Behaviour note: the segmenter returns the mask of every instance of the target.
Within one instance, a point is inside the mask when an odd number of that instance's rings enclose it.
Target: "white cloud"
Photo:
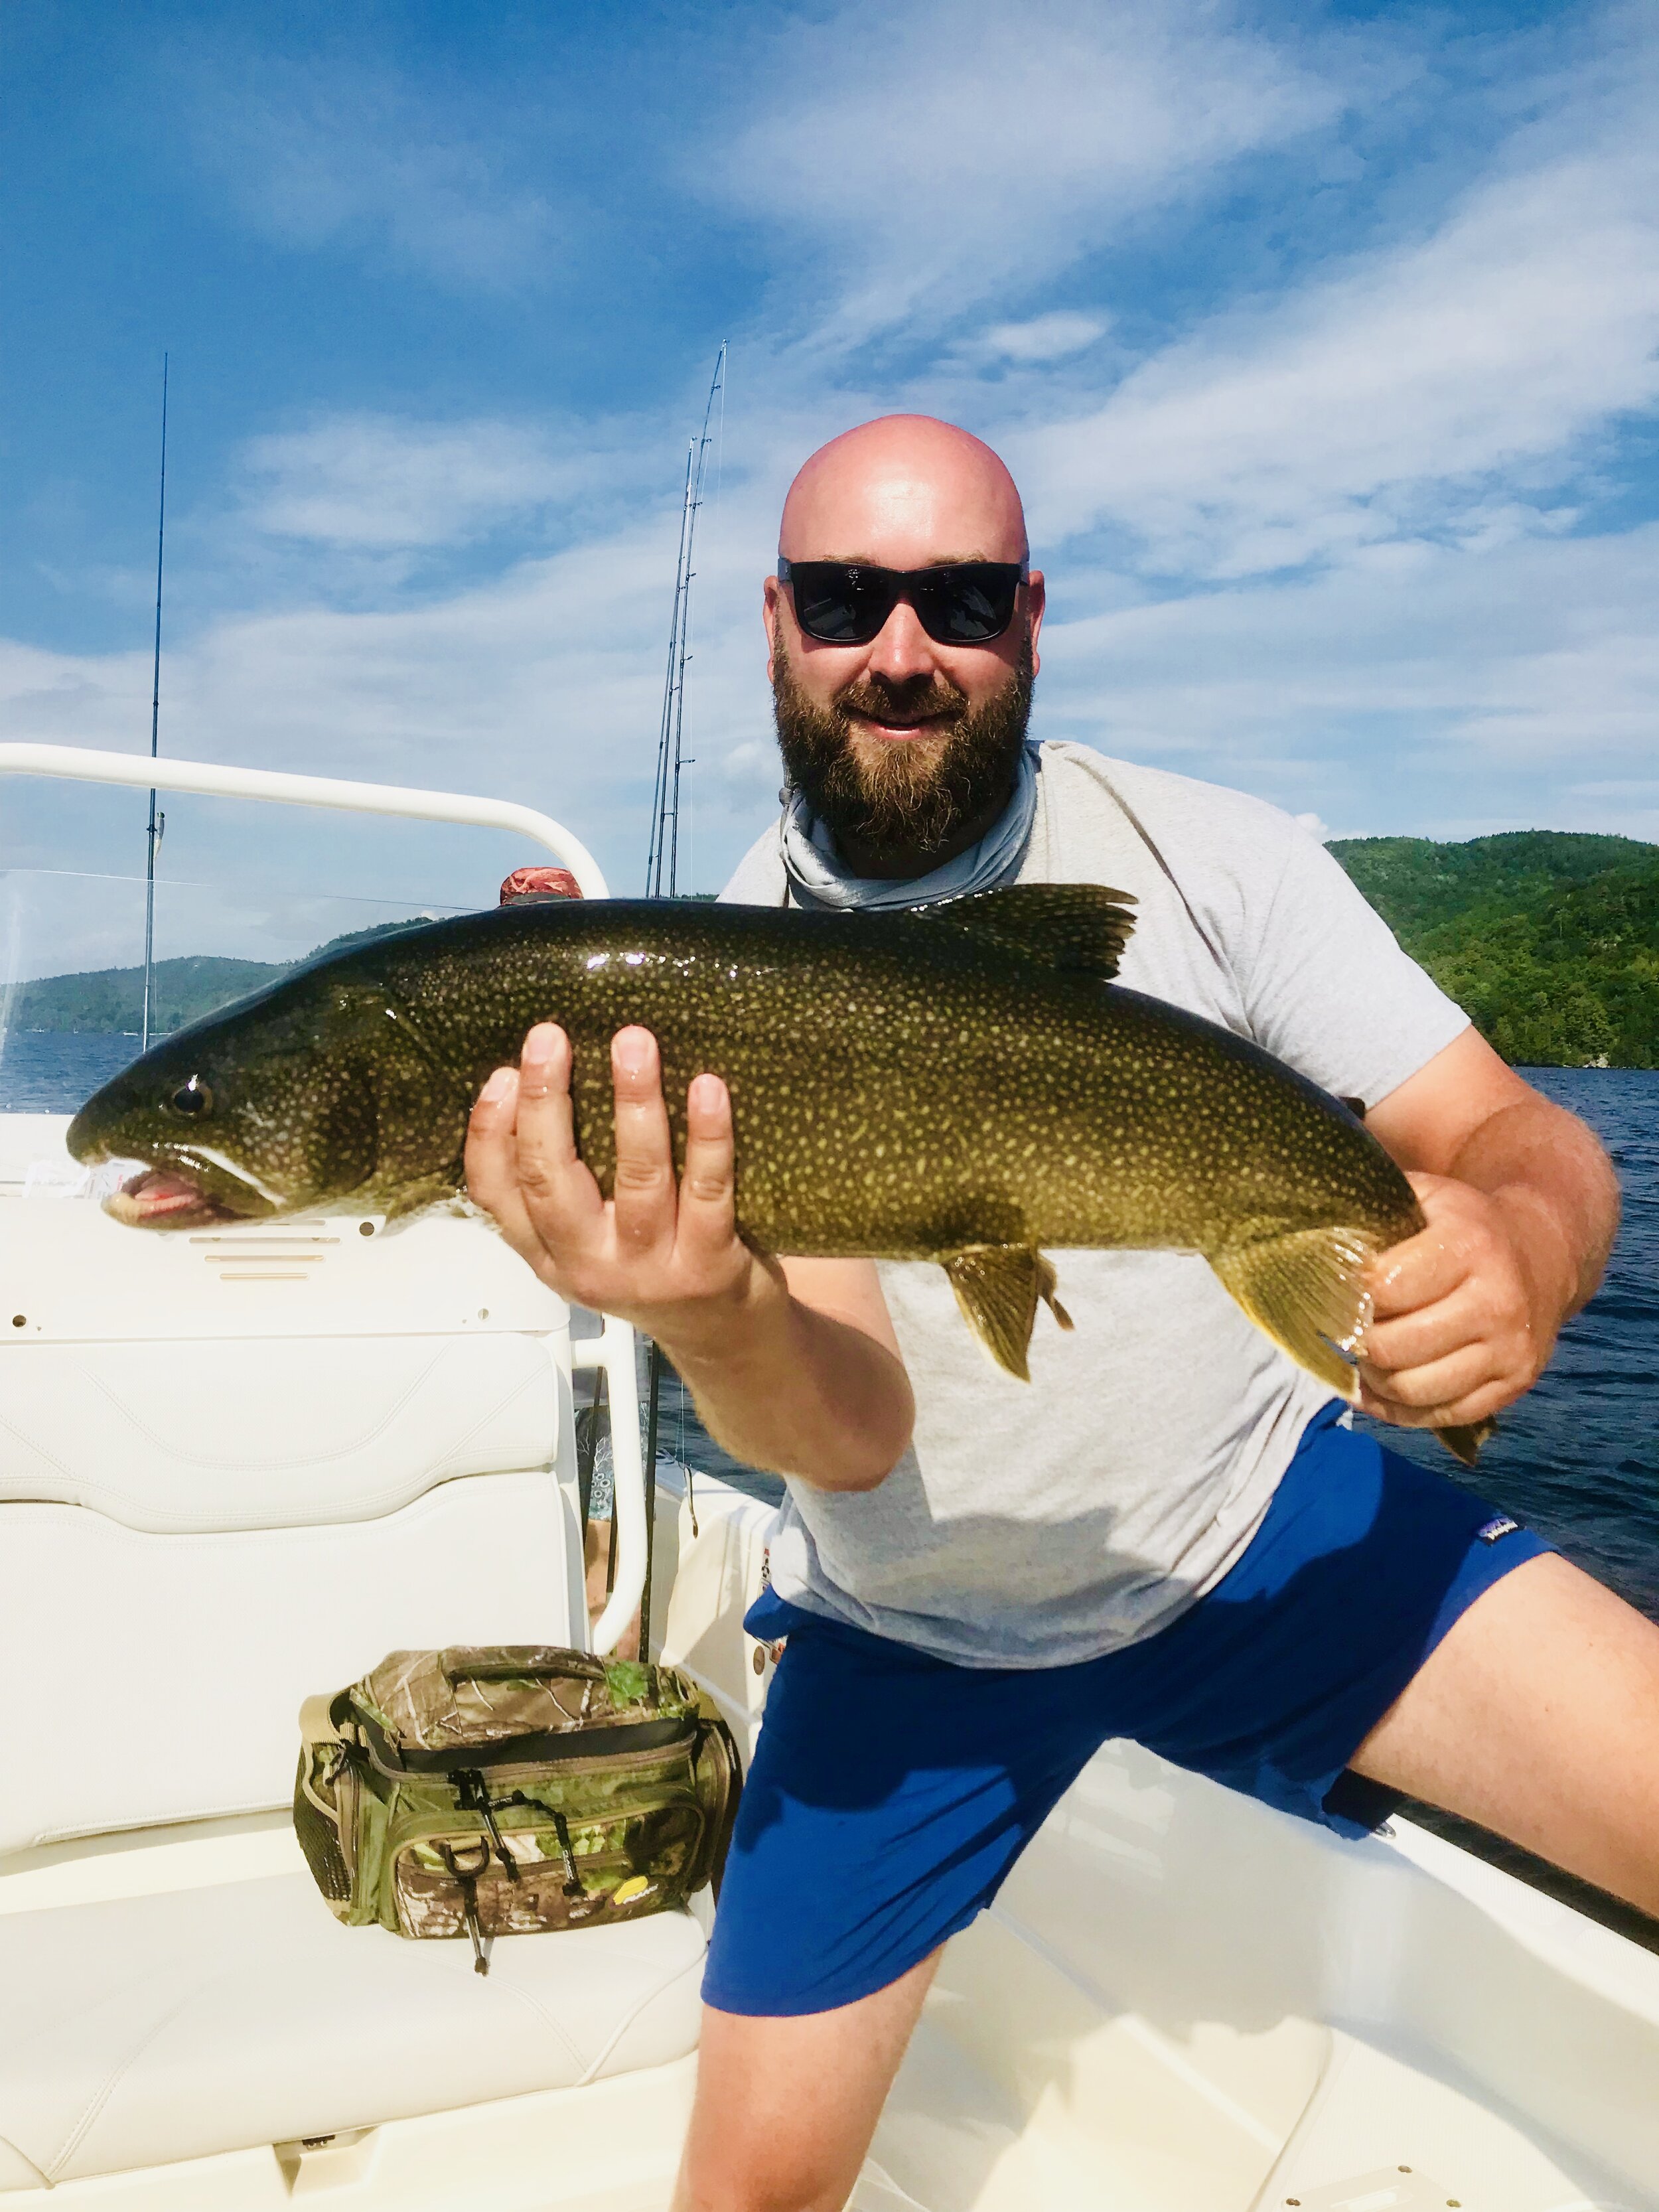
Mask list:
[[[939,0],[896,9],[860,0],[819,27],[790,21],[784,52],[789,88],[716,159],[715,180],[744,210],[813,234],[812,260],[839,289],[817,337],[839,349],[896,325],[933,326],[1012,288],[1024,292],[1097,245],[1133,215],[1208,185],[1231,160],[1325,125],[1341,109],[1343,93],[1268,38],[1233,23],[1226,9],[1201,0],[1156,0],[1135,9],[1037,0],[1012,9],[998,0]]]
[[[1641,775],[1659,741],[1659,524],[1615,536],[1522,539],[1481,555],[1449,545],[1377,546],[1290,582],[1272,579],[1167,597],[1045,627],[1038,710],[1050,732],[1078,735],[1106,750],[1249,788],[1298,812],[1313,803],[1324,819],[1431,834],[1475,834],[1444,823],[1574,827],[1659,836],[1659,806],[1637,807],[1595,787]],[[1086,599],[1091,580],[1073,574],[1067,592]]]
[[[994,362],[1004,360],[1024,365],[1040,364],[1070,357],[1093,344],[1110,327],[1110,317],[1059,309],[1026,320],[993,324],[960,349],[967,355]]]
[[[753,738],[732,747],[715,758],[716,772],[725,782],[745,791],[754,785],[775,786],[781,773],[779,758],[775,747],[769,743]]]
[[[543,191],[511,181],[497,142],[482,127],[466,131],[443,104],[414,90],[390,70],[372,71],[339,60],[308,66],[266,59],[242,72],[199,72],[196,138],[198,154],[245,219],[280,244],[301,250],[331,246],[376,251],[407,269],[460,289],[507,289],[544,276],[560,257],[565,224]]]
[[[1248,316],[1228,316],[1136,368],[1093,412],[1009,437],[1006,445],[1025,487],[1036,533],[1051,540],[1109,526],[1128,531],[1146,561],[1160,572],[1241,576],[1338,556],[1372,540],[1447,526],[1501,535],[1552,524],[1535,505],[1492,486],[1546,487],[1583,459],[1583,442],[1659,398],[1659,164],[1650,124],[1638,114],[1600,118],[1604,143],[1486,181],[1427,239],[1368,257]]]
[[[437,423],[356,412],[331,416],[303,430],[263,436],[251,441],[242,457],[246,520],[262,532],[349,550],[384,550],[456,545],[507,520],[526,516],[606,481],[614,491],[635,474],[637,462],[609,437],[562,447],[541,428],[496,420]]]

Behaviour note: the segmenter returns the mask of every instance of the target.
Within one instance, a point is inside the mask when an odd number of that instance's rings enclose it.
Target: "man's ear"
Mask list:
[[[780,617],[781,586],[776,574],[768,575],[763,586],[763,622],[768,641],[768,654],[766,672],[769,683],[775,681],[775,663],[776,649],[777,627]]]
[[[1026,585],[1028,623],[1031,652],[1032,672],[1034,676],[1040,671],[1040,658],[1037,648],[1037,641],[1046,605],[1045,580],[1042,570],[1031,570]]]

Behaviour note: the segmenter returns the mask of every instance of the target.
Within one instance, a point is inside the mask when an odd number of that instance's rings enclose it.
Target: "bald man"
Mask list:
[[[1292,1814],[1358,1835],[1407,1792],[1463,1813],[1630,1899],[1659,1911],[1659,1630],[1458,1486],[1352,1434],[1340,1407],[1247,1322],[1200,1261],[1183,1254],[1063,1254],[1060,1274],[1074,1333],[1039,1327],[1027,1388],[989,1365],[971,1341],[937,1267],[755,1255],[735,1236],[730,1101],[712,1075],[690,1086],[685,1169],[677,1189],[653,1041],[635,1030],[614,1040],[618,1170],[610,1205],[574,1153],[568,1041],[544,1024],[480,1098],[468,1151],[471,1186],[538,1273],[569,1298],[624,1315],[663,1343],[726,1446],[788,1480],[750,1633],[786,1643],[734,1840],[708,1962],[698,2093],[676,2206],[834,2212],[852,2186],[944,1941],[988,1903],[1024,1844],[1103,1740],[1123,1735]],[[1616,1222],[1616,1184],[1595,1138],[1507,1068],[1395,942],[1325,851],[1273,808],[1218,788],[1026,736],[1044,602],[1012,477],[978,440],[928,418],[892,417],[847,434],[810,459],[789,491],[764,610],[787,789],[783,812],[738,869],[726,896],[811,909],[912,906],[1022,880],[1110,883],[1138,900],[1124,981],[1250,1036],[1335,1094],[1364,1100],[1368,1125],[1413,1180],[1430,1225],[1379,1263],[1361,1376],[1370,1410],[1413,1426],[1478,1422],[1537,1380],[1563,1322],[1595,1288]]]

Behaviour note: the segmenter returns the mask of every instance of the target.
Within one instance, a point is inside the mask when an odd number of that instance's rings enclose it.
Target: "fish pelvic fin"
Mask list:
[[[1056,1276],[1052,1264],[1042,1252],[1025,1245],[969,1247],[950,1256],[942,1262],[964,1319],[998,1364],[1018,1380],[1030,1382],[1028,1352],[1039,1300],[1048,1305],[1060,1328],[1069,1331],[1074,1324],[1056,1297]]]
[[[986,940],[1036,963],[1103,980],[1115,977],[1124,947],[1134,927],[1134,895],[1102,885],[1031,884],[1011,885],[912,910],[929,921]]]
[[[1356,1346],[1372,1315],[1364,1269],[1377,1249],[1373,1238],[1356,1228],[1335,1225],[1260,1237],[1210,1255],[1212,1266],[1224,1285],[1251,1321],[1291,1358],[1352,1405],[1358,1401],[1358,1370],[1344,1354]]]

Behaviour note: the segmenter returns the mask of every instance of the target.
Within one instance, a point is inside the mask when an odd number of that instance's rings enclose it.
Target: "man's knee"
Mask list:
[[[705,2007],[696,2095],[674,2212],[839,2212],[854,2183],[937,1965],[937,1953],[886,1988],[832,2012],[783,2017],[737,2015]]]
[[[1351,1760],[1357,1772],[1472,1819],[1650,1913],[1659,1912],[1659,1628],[1560,1556],[1534,1557],[1490,1588],[1464,1613]]]

